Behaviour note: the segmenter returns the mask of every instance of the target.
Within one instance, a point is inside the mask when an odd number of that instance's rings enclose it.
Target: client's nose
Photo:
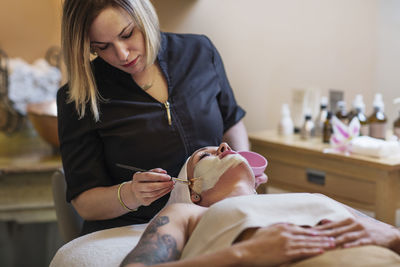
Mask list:
[[[220,154],[228,150],[228,151],[232,150],[228,144],[224,142],[223,143],[222,142],[218,148],[217,153],[218,154]]]

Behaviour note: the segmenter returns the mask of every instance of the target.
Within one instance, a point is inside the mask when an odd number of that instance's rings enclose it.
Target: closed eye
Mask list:
[[[102,47],[96,47],[101,50],[106,50],[107,49],[109,45],[108,44]]]
[[[132,29],[129,34],[125,35],[120,38],[124,39],[127,39],[131,37],[133,33],[133,29]]]
[[[199,161],[206,157],[211,155],[212,154],[205,152],[207,153],[203,153],[199,158]]]

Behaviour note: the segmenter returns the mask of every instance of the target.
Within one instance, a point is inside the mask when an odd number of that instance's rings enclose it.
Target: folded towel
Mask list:
[[[381,158],[395,155],[400,153],[400,145],[398,141],[387,141],[366,136],[362,136],[351,139],[351,144],[351,152],[357,154]]]

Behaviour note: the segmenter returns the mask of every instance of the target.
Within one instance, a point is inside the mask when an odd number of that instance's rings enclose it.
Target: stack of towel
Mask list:
[[[391,141],[387,141],[366,136],[360,136],[351,140],[351,151],[352,153],[381,158],[398,155],[400,154],[400,146],[399,142],[395,140]]]
[[[26,104],[31,103],[54,100],[56,97],[56,93],[60,85],[61,77],[61,73],[59,69],[48,64],[47,60],[41,59],[36,60],[32,65],[19,58],[9,59],[9,98],[14,104],[14,108],[21,114],[26,115]]]

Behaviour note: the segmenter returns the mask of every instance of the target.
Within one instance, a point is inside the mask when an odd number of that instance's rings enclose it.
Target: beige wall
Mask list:
[[[54,45],[59,45],[60,41],[60,34],[61,0],[0,0],[0,49],[5,50],[9,57],[20,57],[31,63],[37,59],[44,56],[48,48]]]
[[[291,102],[291,88],[314,87],[320,88],[325,95],[330,87],[346,90],[346,97],[352,98],[355,93],[360,92],[370,95],[374,78],[374,65],[376,46],[376,21],[377,1],[355,0],[304,0],[300,1],[288,0],[253,0],[249,1],[235,0],[206,0],[192,1],[191,9],[185,8],[186,16],[181,16],[181,23],[170,23],[170,18],[181,1],[177,0],[155,1],[159,12],[162,28],[168,31],[205,33],[211,38],[223,57],[226,69],[238,100],[248,112],[245,122],[249,130],[276,127],[279,117],[280,107],[283,102]]]
[[[322,94],[327,94],[329,88],[341,89],[345,91],[345,100],[349,106],[355,94],[362,93],[367,105],[367,112],[370,113],[373,94],[378,91],[383,93],[388,116],[393,120],[397,113],[390,99],[399,95],[400,75],[397,75],[400,62],[400,1],[392,0],[153,0],[160,17],[163,30],[177,32],[204,33],[210,37],[222,55],[228,75],[238,101],[248,112],[245,122],[250,131],[266,128],[275,128],[278,122],[281,103],[291,101],[291,88],[304,88],[309,87],[320,88]],[[0,4],[0,46],[12,57],[20,56],[29,61],[43,56],[48,47],[59,42],[60,28],[59,24],[61,0],[2,0]]]
[[[384,94],[384,98],[386,105],[386,112],[391,122],[399,116],[400,105],[395,106],[391,101],[395,98],[400,97],[400,1],[396,0],[385,0],[379,1],[378,20],[377,29],[378,27],[377,46],[376,75],[376,79],[374,87],[374,91],[382,91]]]

